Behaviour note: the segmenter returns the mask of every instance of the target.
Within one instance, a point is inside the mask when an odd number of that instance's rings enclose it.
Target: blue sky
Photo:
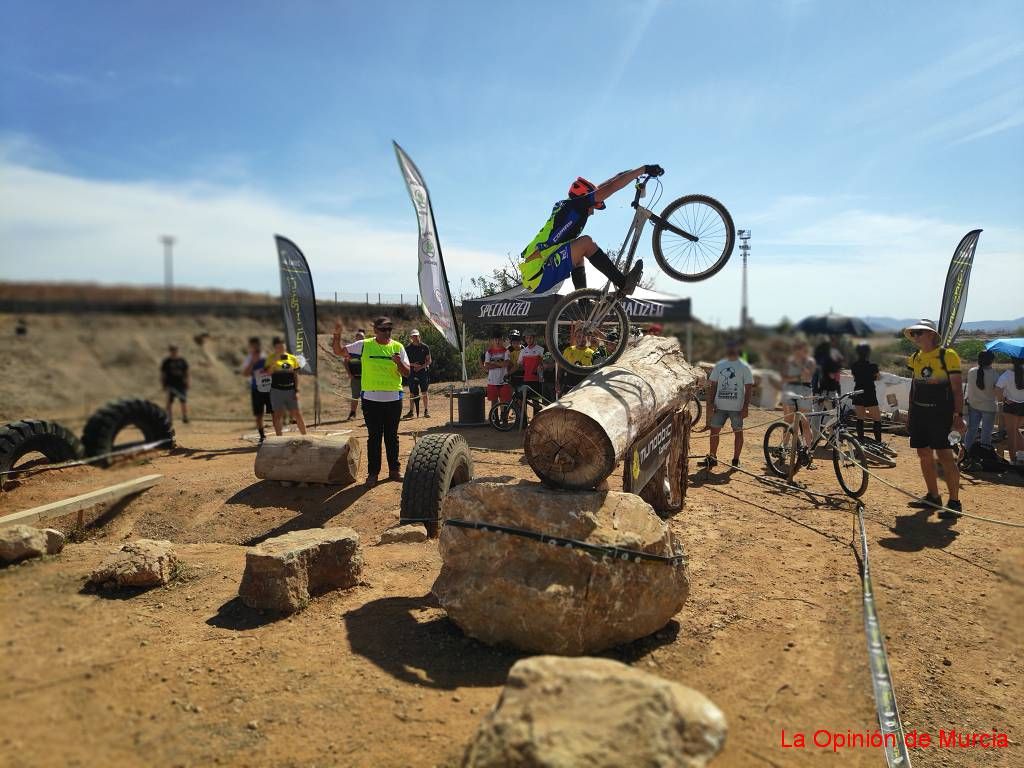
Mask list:
[[[711,194],[726,203],[739,227],[751,229],[750,314],[762,322],[827,310],[868,315],[935,316],[952,248],[968,229],[983,227],[966,319],[1009,318],[1024,312],[1024,9],[1020,2],[519,2],[242,3],[58,2],[0,0],[6,31],[0,53],[0,278],[159,283],[163,276],[158,234],[177,234],[176,277],[180,283],[277,291],[273,232],[288,235],[307,252],[321,296],[336,291],[412,292],[415,287],[415,218],[394,160],[390,140],[399,140],[427,178],[454,293],[528,243],[577,173],[599,180],[625,168],[656,161],[666,168],[664,202],[691,191]],[[678,284],[663,275],[656,287],[693,297],[695,315],[729,325],[739,319],[740,262],[736,255],[723,272],[702,284]],[[586,230],[606,247],[618,246],[630,219],[625,191]],[[654,272],[648,238],[641,245]]]

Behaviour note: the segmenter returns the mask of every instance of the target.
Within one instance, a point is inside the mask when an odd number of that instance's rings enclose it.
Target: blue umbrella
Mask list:
[[[994,352],[1002,353],[1014,358],[1024,358],[1024,338],[1019,337],[1015,338],[1005,338],[997,339],[987,343],[985,349]]]

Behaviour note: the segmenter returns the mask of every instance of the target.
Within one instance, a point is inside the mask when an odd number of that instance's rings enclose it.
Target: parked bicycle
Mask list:
[[[674,200],[659,215],[639,203],[646,195],[648,183],[653,179],[658,188],[652,206],[661,198],[661,183],[654,176],[644,175],[635,182],[635,197],[631,204],[635,213],[619,254],[624,255],[618,266],[624,275],[632,266],[642,232],[648,220],[653,222],[652,248],[656,261],[664,272],[676,280],[691,282],[705,280],[720,271],[730,258],[735,240],[735,228],[730,214],[720,202],[706,195],[687,195]],[[586,288],[574,291],[560,299],[549,315],[546,326],[547,346],[560,366],[573,373],[584,376],[617,360],[625,350],[630,340],[630,323],[623,305],[628,297],[619,296],[609,282],[601,289]],[[582,342],[595,354],[586,356],[590,363],[581,363],[577,354],[572,362],[563,355],[565,348]]]
[[[859,390],[839,396],[825,396],[813,398],[816,403],[832,402],[831,407],[805,414],[797,408],[800,398],[793,397],[794,411],[791,422],[782,422],[772,425],[766,432],[763,443],[763,450],[768,469],[774,474],[791,482],[799,468],[810,466],[815,449],[824,444],[831,447],[834,470],[842,490],[849,496],[856,498],[861,496],[866,490],[869,478],[864,449],[858,441],[847,429],[841,415],[842,402],[861,392]],[[808,446],[803,439],[803,422],[811,425],[812,440]]]
[[[546,404],[544,398],[525,385],[517,388],[508,402],[497,402],[491,408],[488,415],[489,422],[496,429],[503,432],[509,431],[519,424],[524,430],[529,422],[529,418],[534,417]]]

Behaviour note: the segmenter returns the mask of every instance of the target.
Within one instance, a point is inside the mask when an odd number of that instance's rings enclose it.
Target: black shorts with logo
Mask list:
[[[261,392],[255,389],[251,389],[251,395],[252,411],[254,416],[262,416],[264,413],[271,414],[273,411],[269,392]]]

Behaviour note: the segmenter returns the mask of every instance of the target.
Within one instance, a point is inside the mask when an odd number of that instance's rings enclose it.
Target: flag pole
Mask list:
[[[468,382],[466,359],[466,325],[463,321],[462,326],[461,348],[462,378],[463,383],[465,386]]]

